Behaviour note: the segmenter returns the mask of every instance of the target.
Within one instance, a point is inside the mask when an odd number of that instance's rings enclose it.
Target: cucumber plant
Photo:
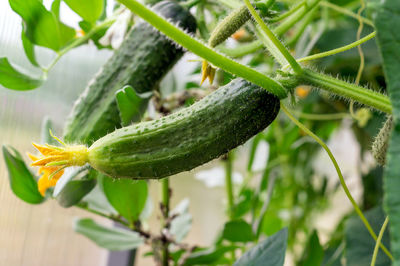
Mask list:
[[[10,6],[25,21],[22,37],[25,52],[30,62],[42,72],[41,78],[34,78],[12,66],[6,57],[0,60],[0,85],[15,90],[31,90],[44,83],[57,61],[74,48],[91,41],[99,48],[112,49],[98,41],[118,19],[118,10],[130,10],[135,18],[123,43],[81,94],[66,123],[63,141],[53,135],[47,126],[44,131],[47,140],[35,146],[41,155],[30,155],[32,167],[39,167],[38,177],[31,173],[18,152],[11,147],[3,146],[3,153],[9,172],[11,188],[15,195],[30,204],[40,204],[55,197],[63,208],[74,206],[110,219],[126,227],[123,231],[102,227],[90,219],[80,219],[74,229],[100,246],[112,250],[129,250],[150,244],[154,260],[161,265],[283,265],[285,261],[297,265],[339,265],[344,261],[349,265],[400,265],[398,187],[398,122],[399,102],[397,90],[399,36],[392,29],[400,26],[400,21],[394,14],[400,13],[400,4],[394,0],[376,3],[353,0],[346,3],[334,3],[323,0],[299,0],[294,2],[282,0],[222,0],[152,1],[118,0],[114,14],[107,16],[103,0],[93,1],[91,8],[67,3],[83,20],[79,25],[85,34],[77,38],[70,32],[74,30],[59,20],[57,2],[48,10],[38,1],[33,4],[39,18],[53,17],[47,25],[37,24],[26,14],[27,3],[10,0]],[[213,245],[200,248],[182,241],[192,224],[186,201],[171,211],[170,199],[173,188],[168,182],[177,173],[192,170],[216,158],[223,167],[222,176],[226,190],[226,221]],[[373,163],[360,180],[364,191],[361,200],[356,200],[346,183],[343,159],[338,161],[324,140],[333,140],[338,131],[355,137],[360,148],[359,162],[372,152],[380,166]],[[171,114],[152,113],[160,100],[175,97],[163,91],[164,77],[182,55],[184,50],[196,56],[198,60],[181,63],[194,68],[191,81],[184,84],[188,94],[205,87],[202,83],[207,77],[210,82],[205,97],[197,102],[177,98]],[[161,179],[160,230],[147,229],[143,224],[147,219],[148,185],[154,185],[153,179]],[[330,225],[330,232],[325,234],[315,221],[324,211],[339,212],[332,203],[335,194],[342,189],[352,208]],[[105,196],[113,212],[98,212],[91,207],[87,198],[97,188]],[[57,53],[48,67],[43,67],[35,56],[33,46],[48,47]],[[321,170],[320,149],[326,152],[335,170],[338,185]],[[137,111],[145,105],[149,108],[142,120],[129,125],[130,117],[140,118]],[[235,170],[239,169],[247,175],[241,184],[235,183]],[[229,37],[239,30],[249,37],[236,42]],[[244,160],[243,149],[249,155],[245,170],[239,162]],[[149,100],[140,94],[154,90],[155,97]],[[78,170],[69,175],[65,168],[78,165]],[[102,241],[106,237],[119,237],[121,242]],[[180,82],[188,77],[171,73]],[[60,31],[48,30],[44,35],[42,26]],[[46,34],[55,36],[50,40]]]

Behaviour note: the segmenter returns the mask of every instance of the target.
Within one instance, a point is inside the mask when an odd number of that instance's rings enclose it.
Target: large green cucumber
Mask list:
[[[276,117],[280,108],[279,99],[265,90],[242,79],[237,79],[224,86],[193,105],[175,113],[157,120],[149,121],[118,129],[98,140],[90,146],[87,159],[93,168],[115,178],[123,177],[137,179],[160,178],[192,169],[222,155],[245,142],[250,138],[267,127]]]
[[[67,143],[83,143],[89,145],[99,138],[113,131],[121,126],[118,110],[115,99],[115,92],[126,85],[130,85],[139,93],[147,92],[155,89],[161,79],[183,54],[183,50],[148,24],[144,22],[138,22],[129,33],[121,46],[106,63],[90,83],[76,102],[67,121],[64,131],[64,138]],[[162,1],[154,6],[154,10],[164,17],[172,21],[189,32],[194,32],[196,28],[196,22],[194,18],[189,12],[174,1]]]

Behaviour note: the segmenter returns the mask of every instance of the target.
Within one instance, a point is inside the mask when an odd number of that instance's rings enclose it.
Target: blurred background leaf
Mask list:
[[[235,262],[235,266],[249,265],[260,266],[282,266],[284,262],[287,243],[288,230],[289,229],[285,228],[263,241],[258,244],[249,250],[245,252],[239,260]]]
[[[375,246],[375,242],[358,216],[353,215],[345,224],[345,244],[346,242],[345,251],[346,265],[350,266],[369,265],[371,261],[373,251]],[[372,229],[378,234],[385,219],[385,215],[383,211],[382,207],[376,207],[364,213],[367,219],[371,225]],[[376,264],[380,266],[391,265],[391,259],[379,248]],[[389,230],[386,230],[382,239],[382,243],[390,250]]]
[[[112,228],[108,228],[103,226],[96,223],[91,219],[87,218],[76,220],[74,226],[74,230],[79,233],[89,238],[99,246],[111,250],[128,250],[136,248],[143,244],[144,242],[142,238],[138,233],[123,229]]]

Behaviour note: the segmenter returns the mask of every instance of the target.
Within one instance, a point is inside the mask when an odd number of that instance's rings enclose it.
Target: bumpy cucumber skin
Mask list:
[[[89,163],[97,170],[115,178],[150,179],[161,178],[192,169],[222,155],[245,142],[253,136],[267,127],[276,117],[280,108],[279,99],[265,90],[242,79],[236,79],[189,107],[170,115],[157,120],[142,123],[119,129],[96,141],[89,149]]]
[[[106,63],[90,83],[76,102],[67,121],[64,131],[64,140],[69,143],[83,143],[89,145],[99,138],[113,131],[121,126],[117,105],[115,99],[115,92],[126,85],[130,85],[140,93],[154,90],[162,78],[183,54],[183,50],[174,44],[150,25],[144,22],[138,22],[129,33],[121,46]],[[153,6],[156,12],[176,23],[182,28],[189,32],[194,32],[196,28],[195,18],[185,9],[175,2],[171,1],[163,1]]]

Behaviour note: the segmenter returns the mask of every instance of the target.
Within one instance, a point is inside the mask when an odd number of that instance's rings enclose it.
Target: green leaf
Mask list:
[[[102,15],[104,7],[104,0],[84,0],[86,1],[78,0],[64,0],[64,1],[73,11],[77,13],[80,17],[89,22],[94,22]]]
[[[77,220],[74,225],[74,230],[79,233],[89,238],[99,246],[111,250],[119,251],[122,250],[128,250],[136,248],[143,244],[144,242],[141,236],[137,233],[122,229],[112,228],[108,228],[95,223],[92,219],[86,218]]]
[[[242,255],[242,256],[239,260],[235,262],[234,266],[246,266],[250,265],[255,266],[282,266],[284,262],[286,249],[287,245],[288,231],[286,227],[275,234],[260,243]]]
[[[347,266],[370,265],[375,244],[374,239],[370,235],[358,216],[354,215],[345,223],[345,254]],[[365,215],[367,219],[370,223],[373,230],[378,234],[385,219],[385,215],[381,207],[377,207],[366,212]],[[383,251],[380,249],[377,257],[376,266],[391,265],[391,261]],[[390,248],[389,233],[386,229],[383,237],[382,242],[387,248]]]
[[[34,89],[38,87],[42,84],[43,80],[34,79],[26,75],[21,73],[14,68],[9,62],[7,58],[3,57],[0,60],[0,85],[10,89],[22,91]]]
[[[10,6],[15,12],[21,16],[25,24],[25,33],[27,37],[32,43],[58,51],[75,37],[75,30],[59,21],[55,14],[47,10],[39,0],[9,0]]]
[[[214,263],[224,257],[225,253],[235,250],[238,247],[234,246],[223,246],[221,247],[214,247],[199,251],[193,252],[187,259],[184,265],[209,265]]]
[[[324,252],[323,248],[320,243],[318,235],[316,230],[314,230],[310,237],[308,241],[307,246],[303,254],[303,259],[302,257],[301,262],[299,265],[310,266],[320,266],[324,258]]]
[[[141,94],[137,93],[131,86],[126,86],[116,92],[116,98],[123,127],[135,122],[139,121],[144,113],[147,106],[149,100],[152,94],[152,92],[145,93]]]
[[[21,38],[24,50],[27,57],[31,64],[37,67],[39,67],[39,65],[36,59],[35,52],[34,48],[35,48],[31,41],[26,37],[25,31],[25,27],[23,23],[22,24]]]
[[[383,61],[383,67],[387,86],[387,90],[393,107],[393,121],[394,125],[389,144],[387,155],[387,163],[384,175],[384,204],[385,210],[390,218],[390,222],[389,226],[390,230],[392,250],[392,254],[394,258],[394,265],[400,265],[400,195],[399,191],[400,183],[400,125],[399,121],[400,117],[400,31],[398,31],[400,24],[400,1],[396,0],[381,1],[378,10],[375,21],[378,44]]]
[[[171,222],[169,230],[170,234],[174,236],[175,241],[180,242],[184,239],[184,238],[189,232],[191,228],[192,224],[192,216],[189,212],[189,199],[185,198],[187,199],[184,199],[172,210],[170,214],[171,216],[176,215],[178,215]]]
[[[67,208],[72,206],[80,202],[84,196],[85,196],[95,187],[96,183],[96,179],[91,179],[87,180],[74,180],[67,183],[63,189],[59,194],[57,198],[58,203],[63,207]]]
[[[27,167],[18,151],[11,147],[2,146],[3,156],[8,170],[11,189],[15,195],[25,202],[33,204],[38,204],[43,202],[44,198],[39,192],[36,180]]]
[[[100,212],[105,214],[112,215],[117,215],[118,213],[109,202],[104,194],[104,193],[100,186],[101,186],[101,174],[94,170],[95,169],[90,169],[89,171],[89,175],[92,175],[97,178],[97,183],[98,185],[87,195],[81,200],[86,203],[89,208]],[[61,178],[58,183],[62,180]],[[55,189],[56,190],[57,188],[57,184]]]
[[[251,225],[250,225],[245,221],[241,219],[240,220],[236,220],[227,222],[224,227],[223,232],[222,234],[224,239],[234,242],[247,242],[252,241],[256,238],[255,237],[252,231]]]
[[[146,181],[139,181],[128,179],[118,179],[116,180],[109,177],[103,177],[101,182],[104,193],[106,197],[112,206],[124,217],[130,222],[133,222],[138,220],[141,212],[145,205],[147,198],[148,190]]]

